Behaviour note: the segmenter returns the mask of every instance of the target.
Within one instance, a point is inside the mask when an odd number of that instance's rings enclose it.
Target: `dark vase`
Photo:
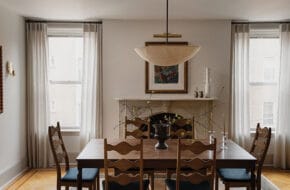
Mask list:
[[[170,125],[166,123],[161,123],[159,124],[155,124],[153,125],[155,129],[155,136],[154,134],[155,138],[159,141],[158,142],[155,146],[156,149],[167,149],[168,147],[168,145],[164,142],[168,139],[169,135],[168,133]]]

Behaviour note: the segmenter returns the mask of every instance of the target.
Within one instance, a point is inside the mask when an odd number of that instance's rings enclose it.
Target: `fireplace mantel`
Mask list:
[[[215,98],[199,98],[189,97],[183,96],[185,97],[150,97],[123,97],[113,98],[117,101],[211,101],[218,100]]]

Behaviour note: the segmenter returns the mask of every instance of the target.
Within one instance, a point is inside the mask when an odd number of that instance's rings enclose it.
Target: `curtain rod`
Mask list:
[[[26,23],[34,23],[38,22],[47,23],[74,23],[78,24],[76,23],[83,24],[88,23],[88,24],[92,23],[90,24],[102,24],[102,21],[55,21],[39,20],[25,20]]]
[[[252,21],[254,22],[248,21],[233,21],[230,23],[235,24],[285,24],[290,23],[290,21]]]

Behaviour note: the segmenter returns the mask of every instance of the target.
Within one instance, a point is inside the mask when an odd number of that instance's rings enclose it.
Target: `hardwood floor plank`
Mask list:
[[[33,176],[37,171],[38,170],[29,170],[27,171],[20,176],[14,181],[10,184],[9,183],[8,188],[5,189],[9,190],[13,190],[17,189]]]
[[[25,174],[21,176],[8,187],[7,186],[6,190],[55,190],[56,188],[56,174],[55,169],[33,169],[35,170],[30,170],[25,173]],[[282,190],[289,190],[290,188],[290,173],[289,171],[269,169],[265,169],[263,172],[264,177],[265,176],[271,181],[278,187]],[[163,178],[157,177],[155,181],[155,189],[158,190],[163,190],[165,189],[164,180]],[[238,190],[243,190],[243,188],[234,188]],[[220,190],[224,189],[223,185],[222,184]],[[103,170],[101,170],[101,175],[103,174]]]
[[[280,170],[270,169],[266,169],[263,171],[263,175],[266,177],[273,183],[281,190],[289,190],[290,188],[290,171]]]

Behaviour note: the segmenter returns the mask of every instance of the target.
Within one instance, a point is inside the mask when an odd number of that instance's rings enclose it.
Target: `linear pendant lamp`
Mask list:
[[[174,34],[168,33],[168,0],[166,0],[166,33],[162,34],[155,34],[152,36],[160,38],[166,38],[166,44],[147,46],[139,48],[135,48],[135,52],[144,60],[155,65],[162,66],[170,66],[180,64],[185,62],[193,58],[200,49],[200,46],[186,45],[188,46],[179,45],[175,45],[168,43],[168,39],[171,38],[179,38],[182,36],[179,34]]]

